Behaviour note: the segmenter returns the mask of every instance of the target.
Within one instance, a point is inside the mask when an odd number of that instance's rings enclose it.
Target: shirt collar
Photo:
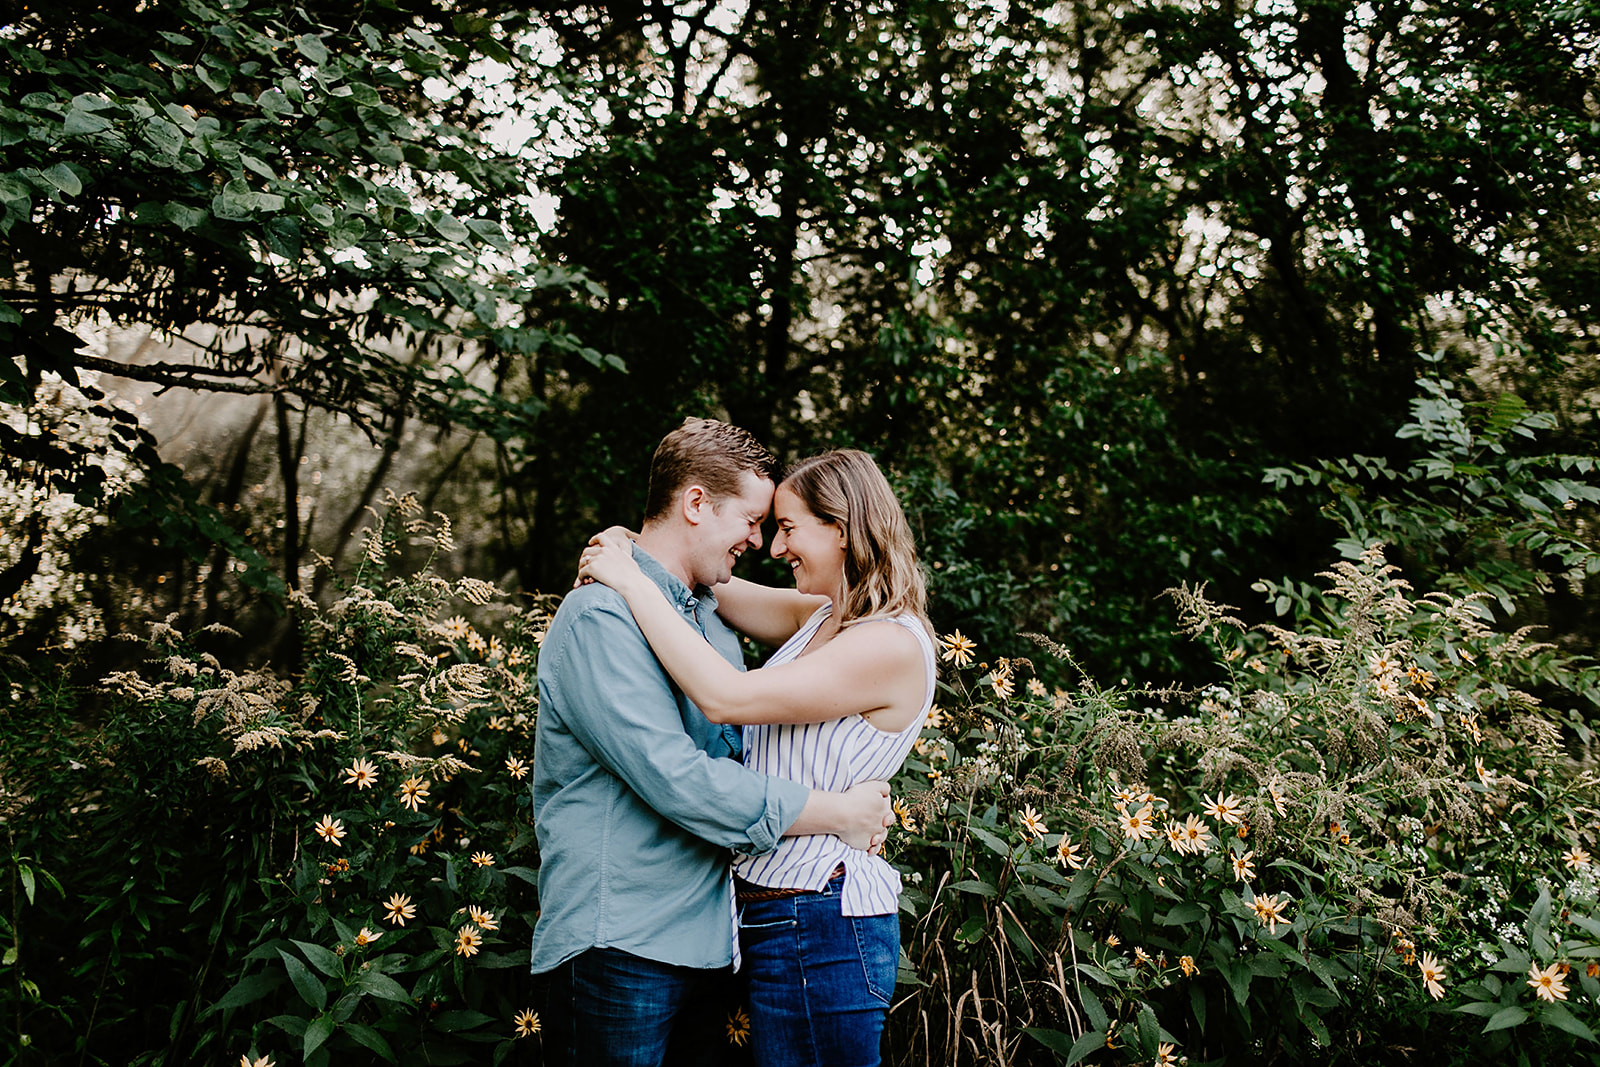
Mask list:
[[[693,610],[698,604],[705,604],[714,611],[718,605],[715,596],[709,587],[697,586],[692,590],[680,579],[636,543],[632,543],[633,557],[643,573],[659,586],[670,601],[681,610]]]

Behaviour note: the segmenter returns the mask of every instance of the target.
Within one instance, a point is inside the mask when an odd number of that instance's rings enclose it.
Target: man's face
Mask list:
[[[696,548],[691,563],[691,577],[695,584],[711,587],[731,579],[733,566],[746,550],[762,547],[761,525],[770,509],[774,491],[773,482],[747,470],[741,474],[739,495],[714,498],[701,512],[702,519],[695,527]]]

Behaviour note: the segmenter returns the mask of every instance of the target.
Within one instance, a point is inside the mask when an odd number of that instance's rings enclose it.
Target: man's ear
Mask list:
[[[679,499],[681,512],[686,522],[692,525],[698,525],[710,510],[712,502],[710,495],[704,487],[697,484],[692,484],[682,491]]]

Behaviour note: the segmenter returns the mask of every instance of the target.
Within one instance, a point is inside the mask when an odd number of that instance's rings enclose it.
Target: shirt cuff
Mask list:
[[[742,845],[734,849],[736,855],[756,855],[772,851],[781,840],[785,831],[796,821],[809,798],[810,790],[806,786],[781,778],[768,777],[766,803],[761,817],[746,829],[749,845]]]

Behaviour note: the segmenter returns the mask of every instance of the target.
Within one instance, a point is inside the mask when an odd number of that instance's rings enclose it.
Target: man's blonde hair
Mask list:
[[[748,471],[768,480],[775,480],[778,467],[775,457],[748,432],[738,427],[712,419],[690,417],[662,440],[652,458],[644,517],[646,522],[669,515],[680,492],[692,485],[701,485],[714,500],[740,496],[741,475]]]

